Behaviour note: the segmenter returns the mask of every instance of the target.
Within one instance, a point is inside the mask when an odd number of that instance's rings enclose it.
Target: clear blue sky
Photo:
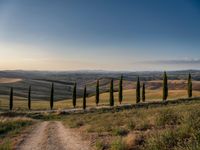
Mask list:
[[[128,70],[132,71],[141,70],[164,70],[199,69],[200,65],[200,0],[0,0],[0,69],[50,70],[81,70],[85,69],[96,70]]]

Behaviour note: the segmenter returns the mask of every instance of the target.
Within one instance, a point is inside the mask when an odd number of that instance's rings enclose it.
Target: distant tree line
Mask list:
[[[145,102],[146,100],[145,82],[142,83],[142,87],[140,82],[140,78],[138,75],[136,85],[136,103],[140,103],[140,101]],[[163,75],[163,97],[163,101],[166,101],[168,97],[169,93],[168,92],[168,77],[166,71],[165,71]],[[119,80],[118,95],[119,104],[122,104],[123,99],[123,76],[122,74]],[[114,106],[115,102],[114,97],[114,81],[112,78],[110,81],[110,93],[109,104],[111,107]],[[187,86],[187,90],[188,98],[191,98],[192,96],[192,78],[190,72],[188,76]],[[96,106],[98,106],[100,99],[100,82],[101,81],[97,80],[96,85],[96,89],[95,100]],[[72,104],[74,108],[76,108],[77,94],[77,84],[75,81],[72,94]],[[50,97],[50,108],[52,111],[54,104],[54,84],[53,82],[51,86]],[[13,103],[14,91],[12,86],[10,89],[10,94],[9,109],[12,110],[13,108]],[[86,84],[83,91],[83,108],[85,111],[87,102],[86,103],[87,95],[87,89]],[[28,93],[28,109],[31,110],[31,86],[29,86]]]

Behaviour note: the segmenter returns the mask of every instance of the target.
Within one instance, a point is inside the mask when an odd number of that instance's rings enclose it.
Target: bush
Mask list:
[[[128,130],[127,130],[123,128],[114,128],[112,131],[113,135],[118,136],[124,136],[128,134]]]
[[[134,121],[130,120],[129,122],[128,120],[127,127],[129,130],[134,130],[136,126],[136,123]]]
[[[175,125],[180,124],[181,118],[181,117],[178,113],[173,111],[174,110],[168,109],[160,111],[156,119],[156,124],[159,126],[171,125]]]
[[[95,146],[96,150],[103,150],[104,148],[105,147],[103,142],[99,140],[97,140],[97,143],[96,141]]]
[[[26,120],[16,120],[14,121],[9,121],[1,122],[0,125],[0,136],[4,136],[6,134],[11,131],[14,132],[18,131],[20,128],[27,126],[32,124],[32,121]]]
[[[151,128],[151,124],[149,122],[145,121],[141,121],[140,123],[139,121],[135,128],[137,130],[139,130],[144,131]]]
[[[126,147],[124,141],[123,142],[122,138],[119,137],[115,139],[111,144],[111,148],[109,149],[114,150],[126,150]]]
[[[161,133],[156,133],[158,134],[153,135],[148,139],[147,140],[145,144],[144,149],[153,150],[168,150],[174,148],[176,145],[177,147],[178,142],[177,140],[177,136],[176,132],[172,131],[174,130],[168,129]]]

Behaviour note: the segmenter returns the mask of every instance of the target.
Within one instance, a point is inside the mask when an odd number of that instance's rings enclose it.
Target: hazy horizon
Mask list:
[[[83,1],[79,0],[62,0],[58,1],[52,0],[47,1],[33,0],[0,0],[0,70],[37,70],[60,71],[94,70],[117,71],[143,71],[186,70],[191,69],[198,70],[200,67],[200,18],[200,2],[197,0],[171,0],[167,1],[163,0],[137,0],[133,1],[129,0],[111,0],[107,1],[101,0],[87,0]]]

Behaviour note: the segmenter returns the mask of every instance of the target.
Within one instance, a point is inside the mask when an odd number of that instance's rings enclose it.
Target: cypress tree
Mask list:
[[[99,80],[97,80],[96,87],[96,104],[98,107],[99,101]]]
[[[137,79],[136,92],[136,103],[139,103],[140,101],[140,80],[139,75]]]
[[[83,108],[85,111],[86,107],[86,98],[87,94],[86,85],[84,89],[83,102]]]
[[[10,92],[10,101],[9,106],[11,111],[13,108],[13,87],[11,87]]]
[[[192,96],[192,81],[191,74],[189,72],[188,79],[188,97],[191,98]]]
[[[163,77],[163,100],[167,100],[168,94],[168,79],[166,71],[165,70]]]
[[[119,82],[119,91],[118,94],[119,92],[118,99],[119,97],[119,102],[121,105],[123,98],[123,75],[121,75]]]
[[[73,94],[73,105],[74,109],[76,106],[76,97],[77,99],[76,94],[76,85],[78,84],[74,83]]]
[[[54,83],[52,83],[51,91],[50,100],[50,105],[51,111],[53,109],[54,97]]]
[[[30,111],[31,109],[31,86],[29,86],[28,97],[28,107]]]
[[[113,83],[113,79],[111,79],[110,86],[110,106],[114,106],[114,90]]]
[[[145,102],[146,98],[145,93],[146,95],[145,90],[145,83],[143,83],[142,90],[142,101]]]

